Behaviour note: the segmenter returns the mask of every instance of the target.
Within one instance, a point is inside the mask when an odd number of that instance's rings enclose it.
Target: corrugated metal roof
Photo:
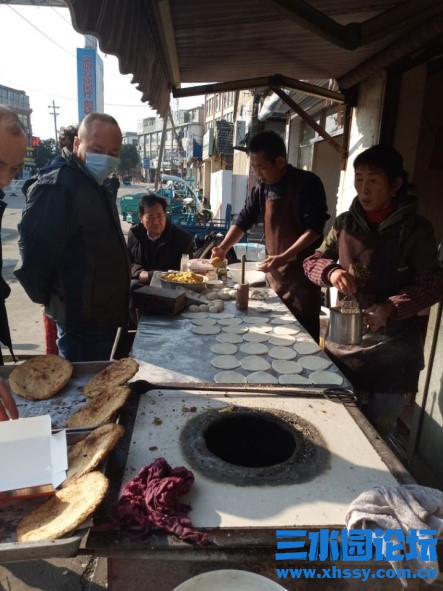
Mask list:
[[[121,73],[132,73],[134,81],[142,92],[142,100],[146,101],[161,114],[166,114],[171,89],[183,83],[222,82],[279,74],[298,79],[340,79],[397,40],[424,24],[431,17],[443,27],[443,5],[441,1],[424,0],[415,3],[384,0],[315,0],[293,3],[289,0],[144,0],[67,0],[76,30],[98,36],[102,51],[119,56]],[[388,11],[400,11],[393,27],[392,19],[386,22],[386,33],[379,39],[376,31],[372,33],[374,40],[351,50],[340,47],[321,31],[322,20],[312,16],[311,21],[300,21],[299,14],[294,13],[297,5],[316,9],[335,21],[332,30],[336,24],[363,23],[369,18]],[[411,9],[416,11],[411,19]],[[439,29],[434,26],[436,36]]]

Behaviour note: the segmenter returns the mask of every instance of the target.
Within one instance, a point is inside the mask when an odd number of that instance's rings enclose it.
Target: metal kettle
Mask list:
[[[357,345],[361,343],[363,336],[368,330],[366,325],[364,312],[358,308],[346,311],[346,313],[342,312],[342,307],[334,307],[330,309],[330,317],[327,338],[332,341],[338,344],[351,345]]]

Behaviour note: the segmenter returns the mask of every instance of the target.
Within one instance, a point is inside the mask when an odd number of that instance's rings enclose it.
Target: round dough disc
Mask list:
[[[269,338],[269,344],[271,344],[275,346],[288,346],[292,345],[296,342],[296,338],[294,336],[290,335],[274,335]]]
[[[237,317],[233,317],[235,318],[221,318],[217,320],[219,325],[227,326],[231,326],[238,325],[242,324],[242,319]]]
[[[261,371],[255,371],[257,372],[250,373],[247,377],[247,383],[264,384],[274,384],[278,383],[277,378],[271,374]]]
[[[296,361],[286,360],[281,360],[280,359],[272,361],[272,368],[280,374],[298,374],[302,372],[303,368],[301,364]]]
[[[241,365],[243,369],[250,371],[266,371],[271,368],[271,364],[264,358],[253,355],[245,357],[241,360]]]
[[[210,348],[213,353],[215,353],[225,355],[233,355],[237,352],[238,348],[235,344],[227,343],[214,343]]]
[[[216,367],[222,369],[233,369],[240,366],[240,362],[235,356],[231,355],[220,355],[211,359],[211,364]]]
[[[284,374],[279,376],[278,381],[281,384],[305,385],[308,385],[312,383],[305,377],[297,374]]]
[[[213,326],[217,324],[217,320],[210,318],[192,318],[191,320],[192,324],[199,326]]]
[[[190,319],[199,318],[207,318],[208,316],[209,315],[205,312],[195,311],[197,312],[188,311],[190,312],[182,312],[181,315],[182,317]]]
[[[246,377],[238,372],[232,371],[224,371],[216,374],[213,380],[217,383],[233,384],[242,383],[246,383],[247,381]]]
[[[249,330],[253,332],[260,333],[268,333],[272,332],[272,327],[268,325],[264,324],[260,325],[254,324],[249,326]]]
[[[287,326],[274,326],[273,330],[274,334],[281,335],[291,335],[296,334],[301,331],[299,329]]]
[[[220,332],[220,328],[217,326],[192,326],[191,329],[192,332],[197,334],[204,335],[212,335],[217,334]]]
[[[317,352],[321,349],[320,348],[317,343],[308,341],[299,341],[294,344],[294,348],[297,353],[302,354],[312,354]]]
[[[325,369],[331,365],[331,361],[330,360],[320,356],[302,356],[299,361],[303,368],[310,370],[321,370]]]
[[[243,338],[241,335],[229,333],[221,332],[223,333],[216,335],[216,340],[221,343],[230,343],[234,344],[243,342]]]
[[[258,333],[249,331],[249,332],[244,334],[243,339],[244,341],[251,342],[255,342],[259,343],[268,341],[269,337],[269,335],[265,333]]]
[[[277,347],[272,347],[269,351],[269,356],[275,359],[285,360],[289,360],[294,358],[295,356],[296,358],[296,352],[291,348],[287,347],[283,347],[275,346]]]
[[[297,322],[295,318],[291,316],[279,316],[275,317],[272,317],[270,321],[272,323],[270,324],[280,325],[291,324]]]
[[[259,326],[262,324],[267,324],[269,319],[267,317],[257,316],[245,316],[243,319],[244,322],[248,324],[255,324]]]
[[[310,382],[314,384],[335,385],[341,385],[343,382],[343,378],[338,374],[334,372],[330,371],[319,370],[311,373],[309,377]]]
[[[222,319],[233,318],[235,314],[231,313],[225,312],[220,312],[218,313],[211,313],[210,312],[209,317],[214,318],[218,319],[216,320]]]
[[[222,331],[229,333],[240,334],[244,333],[248,331],[248,328],[246,327],[241,326],[237,325],[234,325],[230,326],[224,326],[222,327]]]
[[[240,351],[249,355],[257,355],[264,354],[268,353],[268,348],[265,344],[261,343],[253,342],[246,342],[240,346]]]

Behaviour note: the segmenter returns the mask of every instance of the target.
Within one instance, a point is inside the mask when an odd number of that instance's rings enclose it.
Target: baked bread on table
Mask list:
[[[17,542],[34,542],[54,540],[75,530],[90,517],[102,501],[108,488],[108,479],[99,471],[90,472],[75,480],[71,484],[60,490],[52,497],[32,511],[21,520],[17,527]]]
[[[97,427],[109,421],[112,417],[125,403],[131,393],[129,386],[108,386],[89,401],[78,411],[70,416],[66,424],[67,428],[78,428]]]
[[[84,387],[84,394],[92,398],[98,395],[102,390],[111,386],[120,386],[124,384],[136,374],[139,368],[139,364],[132,358],[124,358],[111,363],[103,369],[95,376],[86,383]]]
[[[67,479],[63,482],[62,487],[66,487],[76,479],[93,470],[107,457],[124,433],[124,428],[120,425],[113,423],[109,423],[99,427],[90,433],[82,440],[69,447],[68,452],[68,464]]]
[[[61,357],[54,355],[40,355],[32,358],[14,368],[10,374],[9,379],[10,384],[13,391],[23,397],[30,400],[43,400],[48,399],[56,395],[69,381],[73,372],[73,364],[69,361]]]

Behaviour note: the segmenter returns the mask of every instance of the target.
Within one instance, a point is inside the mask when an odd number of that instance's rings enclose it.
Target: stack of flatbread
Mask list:
[[[30,400],[44,400],[54,397],[69,381],[73,372],[73,364],[61,357],[54,355],[41,355],[30,359],[19,365],[13,369],[9,377],[10,384],[13,391],[21,396]]]
[[[124,384],[137,373],[139,366],[137,362],[130,358],[125,358],[111,363],[85,384],[84,393],[92,399],[84,405],[80,410],[72,415],[67,422],[67,427],[71,428],[80,427],[94,427],[107,422],[125,403],[131,392],[130,388]]]
[[[109,454],[123,435],[124,429],[121,425],[114,423],[108,423],[97,428],[77,443],[69,447],[68,452],[68,467],[67,478],[62,485],[64,488],[80,477],[96,468]]]
[[[136,361],[128,358],[113,362],[97,374],[85,385],[84,393],[92,399],[68,420],[67,427],[97,427],[82,440],[70,447],[68,451],[68,469],[67,478],[59,491],[55,495],[24,517],[17,527],[17,542],[51,541],[72,532],[90,517],[104,498],[108,487],[108,480],[102,473],[94,470],[107,457],[124,433],[123,426],[113,423],[105,424],[123,405],[130,394],[130,388],[124,384],[135,375],[139,367]],[[19,394],[33,400],[49,398],[57,393],[68,383],[73,371],[73,365],[61,357],[44,355],[31,359],[13,370],[10,377],[12,387]]]
[[[55,496],[38,507],[22,519],[17,528],[17,541],[22,542],[50,541],[72,532],[90,517],[102,500],[108,488],[108,482],[102,472],[92,472],[108,455],[115,446],[124,433],[124,429],[121,425],[110,423],[97,428],[80,441],[69,448],[68,453],[68,469],[67,478],[62,485],[62,490],[56,492]]]
[[[94,471],[85,474],[79,478],[74,480],[67,486],[56,492],[54,496],[32,511],[20,521],[17,527],[17,542],[33,542],[54,540],[73,531],[92,515],[105,496],[108,486],[108,479],[100,472]]]

